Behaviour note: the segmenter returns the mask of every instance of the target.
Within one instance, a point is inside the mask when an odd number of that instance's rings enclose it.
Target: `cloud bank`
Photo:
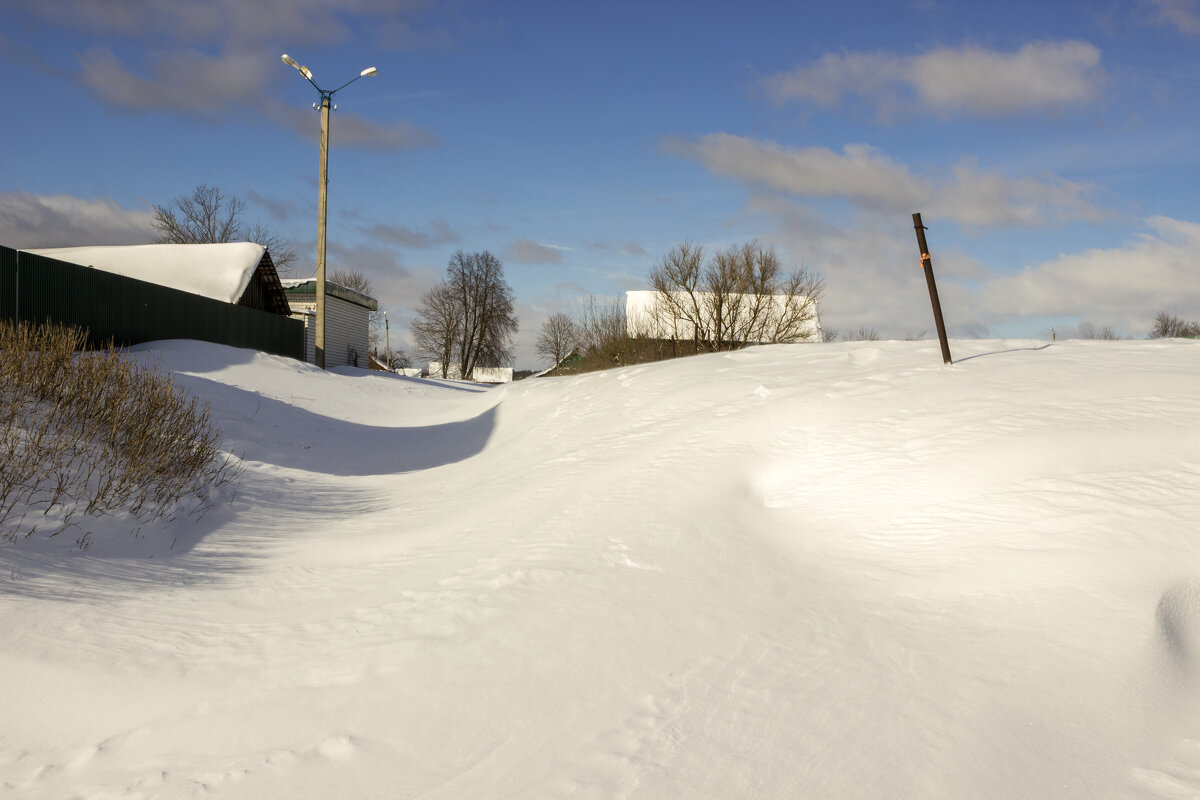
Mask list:
[[[557,264],[563,262],[563,248],[539,243],[527,238],[522,238],[507,246],[505,253],[505,258],[519,263],[540,264]]]
[[[281,102],[281,86],[286,79],[302,80],[278,61],[282,46],[334,45],[353,38],[350,21],[368,25],[371,36],[393,47],[421,46],[429,42],[445,44],[445,30],[435,27],[426,38],[414,24],[429,14],[431,5],[420,0],[393,2],[386,0],[308,0],[299,4],[283,0],[119,0],[51,0],[26,5],[26,14],[78,29],[93,42],[77,55],[78,69],[68,75],[108,108],[125,112],[162,113],[219,121],[265,119],[316,140],[319,130],[307,105],[297,107]],[[339,146],[384,151],[430,147],[437,143],[436,134],[406,121],[369,120],[349,112],[337,112],[333,125]],[[338,84],[331,80],[322,84],[331,88]]]
[[[824,147],[795,148],[718,132],[695,140],[669,139],[662,144],[665,152],[696,161],[712,172],[757,187],[764,187],[799,197],[843,199],[863,210],[903,215],[924,210],[969,226],[1041,226],[1078,220],[1101,221],[1106,212],[1088,199],[1095,187],[1051,176],[1011,178],[997,173],[982,172],[971,160],[962,161],[947,174],[918,176],[877,149],[865,144],[846,145],[840,153]]]
[[[21,192],[0,193],[0,244],[17,249],[103,245],[122,245],[151,243],[155,237],[151,209],[137,210],[124,208],[110,198],[82,198],[66,195],[45,196]]]
[[[1145,221],[1145,230],[1125,245],[1108,249],[1090,249],[1080,253],[1062,255],[1055,259],[1029,267],[1016,274],[993,277],[981,290],[981,310],[996,316],[1098,316],[1104,319],[1151,318],[1156,311],[1171,308],[1200,308],[1200,281],[1196,280],[1200,259],[1200,224],[1154,215]]]
[[[1184,33],[1196,35],[1200,35],[1200,2],[1196,0],[1143,0],[1143,5],[1147,6],[1154,12],[1155,20],[1160,23],[1174,27]]]
[[[923,54],[910,56],[859,52],[829,53],[809,64],[762,79],[765,92],[779,103],[794,101],[834,106],[853,96],[872,104],[881,120],[897,115],[909,102],[923,112],[947,116],[996,116],[1053,110],[1091,102],[1099,97],[1105,79],[1100,50],[1086,41],[1034,42],[1009,53],[969,45],[957,48],[939,48]]]

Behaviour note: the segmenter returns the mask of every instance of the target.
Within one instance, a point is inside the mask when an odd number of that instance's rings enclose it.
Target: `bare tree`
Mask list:
[[[541,356],[549,360],[556,366],[576,348],[576,344],[579,338],[576,324],[566,313],[557,312],[545,320],[542,325],[536,343],[536,352]]]
[[[1195,338],[1200,337],[1200,323],[1187,321],[1161,310],[1156,316],[1154,325],[1149,334],[1149,338]]]
[[[441,361],[444,378],[455,357],[462,376],[470,376],[476,366],[499,366],[512,359],[511,340],[517,329],[512,290],[505,280],[501,262],[488,251],[467,254],[460,250],[451,257],[444,281],[421,298],[412,330],[419,353]]]
[[[674,343],[690,338],[694,350],[705,349],[715,351],[740,348],[752,343],[778,343],[802,341],[813,335],[817,327],[817,305],[824,291],[822,278],[802,268],[785,274],[775,250],[750,242],[717,252],[705,264],[701,247],[686,242],[673,248],[650,273],[649,281],[656,294],[651,326],[659,338],[670,338]]]
[[[267,248],[277,271],[282,275],[289,274],[297,258],[297,254],[288,242],[258,223],[243,233],[241,219],[246,209],[245,201],[235,195],[226,197],[219,188],[201,184],[196,187],[190,196],[181,196],[175,199],[172,205],[154,205],[153,227],[158,231],[157,243],[184,244],[223,243],[237,241],[252,241]]]
[[[1082,339],[1097,340],[1118,340],[1122,337],[1110,326],[1097,327],[1090,323],[1084,322],[1080,327],[1080,335]]]
[[[447,377],[462,322],[461,310],[454,292],[449,285],[443,283],[427,291],[418,302],[415,319],[411,329],[416,350],[419,355],[430,360],[439,361],[441,365],[441,377]]]
[[[343,268],[339,268],[332,271],[328,276],[328,281],[353,290],[365,295],[373,296],[373,288],[369,278],[362,272]]]
[[[844,341],[880,341],[880,336],[876,330],[872,328],[860,327],[856,332],[846,335]]]
[[[580,310],[580,318],[577,328],[579,349],[587,356],[618,365],[626,360],[630,339],[624,302],[618,297],[606,303],[598,301],[594,296],[590,296]]]
[[[390,351],[388,358],[388,368],[393,370],[412,367],[412,363],[410,358],[406,351],[402,348],[398,348]]]
[[[488,251],[467,254],[460,250],[451,257],[447,270],[446,283],[453,294],[459,307],[460,329],[456,342],[463,376],[470,376],[477,365],[498,366],[512,360],[511,339],[518,329],[512,290],[504,279],[502,263]]]
[[[699,349],[700,342],[707,339],[707,319],[703,309],[701,278],[703,263],[703,248],[690,242],[684,242],[674,247],[649,274],[649,281],[656,294],[653,325],[660,335],[671,339],[676,345],[681,338],[689,338],[693,344],[693,352]]]

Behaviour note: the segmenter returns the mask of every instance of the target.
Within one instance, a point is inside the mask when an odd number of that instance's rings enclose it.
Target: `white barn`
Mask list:
[[[379,309],[377,300],[350,288],[326,281],[325,367],[355,366],[367,369],[369,354],[369,313]],[[315,364],[316,278],[287,279],[282,282],[294,318],[301,319],[305,325],[305,361]]]

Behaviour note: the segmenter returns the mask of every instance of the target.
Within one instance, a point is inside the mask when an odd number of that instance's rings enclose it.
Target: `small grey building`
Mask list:
[[[379,309],[377,300],[350,288],[326,281],[325,365],[328,368],[339,366],[355,366],[367,369],[369,362],[369,313]],[[302,320],[305,325],[305,361],[315,364],[316,278],[301,279],[284,279],[282,283],[293,317]]]

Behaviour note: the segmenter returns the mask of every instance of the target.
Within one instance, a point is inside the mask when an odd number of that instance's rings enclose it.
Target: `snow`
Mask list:
[[[238,303],[263,255],[265,247],[249,242],[212,244],[162,244],[34,249],[27,252],[84,266],[91,266],[105,271],[230,303]]]
[[[0,794],[6,797],[455,798],[471,797],[710,798],[1168,798],[1200,795],[1200,343],[1183,341],[1067,342],[952,341],[956,364],[943,367],[936,342],[866,342],[775,346],[493,388],[345,368],[329,373],[286,359],[197,342],[162,342],[139,349],[207,401],[247,468],[237,495],[196,523],[167,523],[132,534],[114,517],[96,522],[88,551],[54,539],[0,544],[0,720]]]

